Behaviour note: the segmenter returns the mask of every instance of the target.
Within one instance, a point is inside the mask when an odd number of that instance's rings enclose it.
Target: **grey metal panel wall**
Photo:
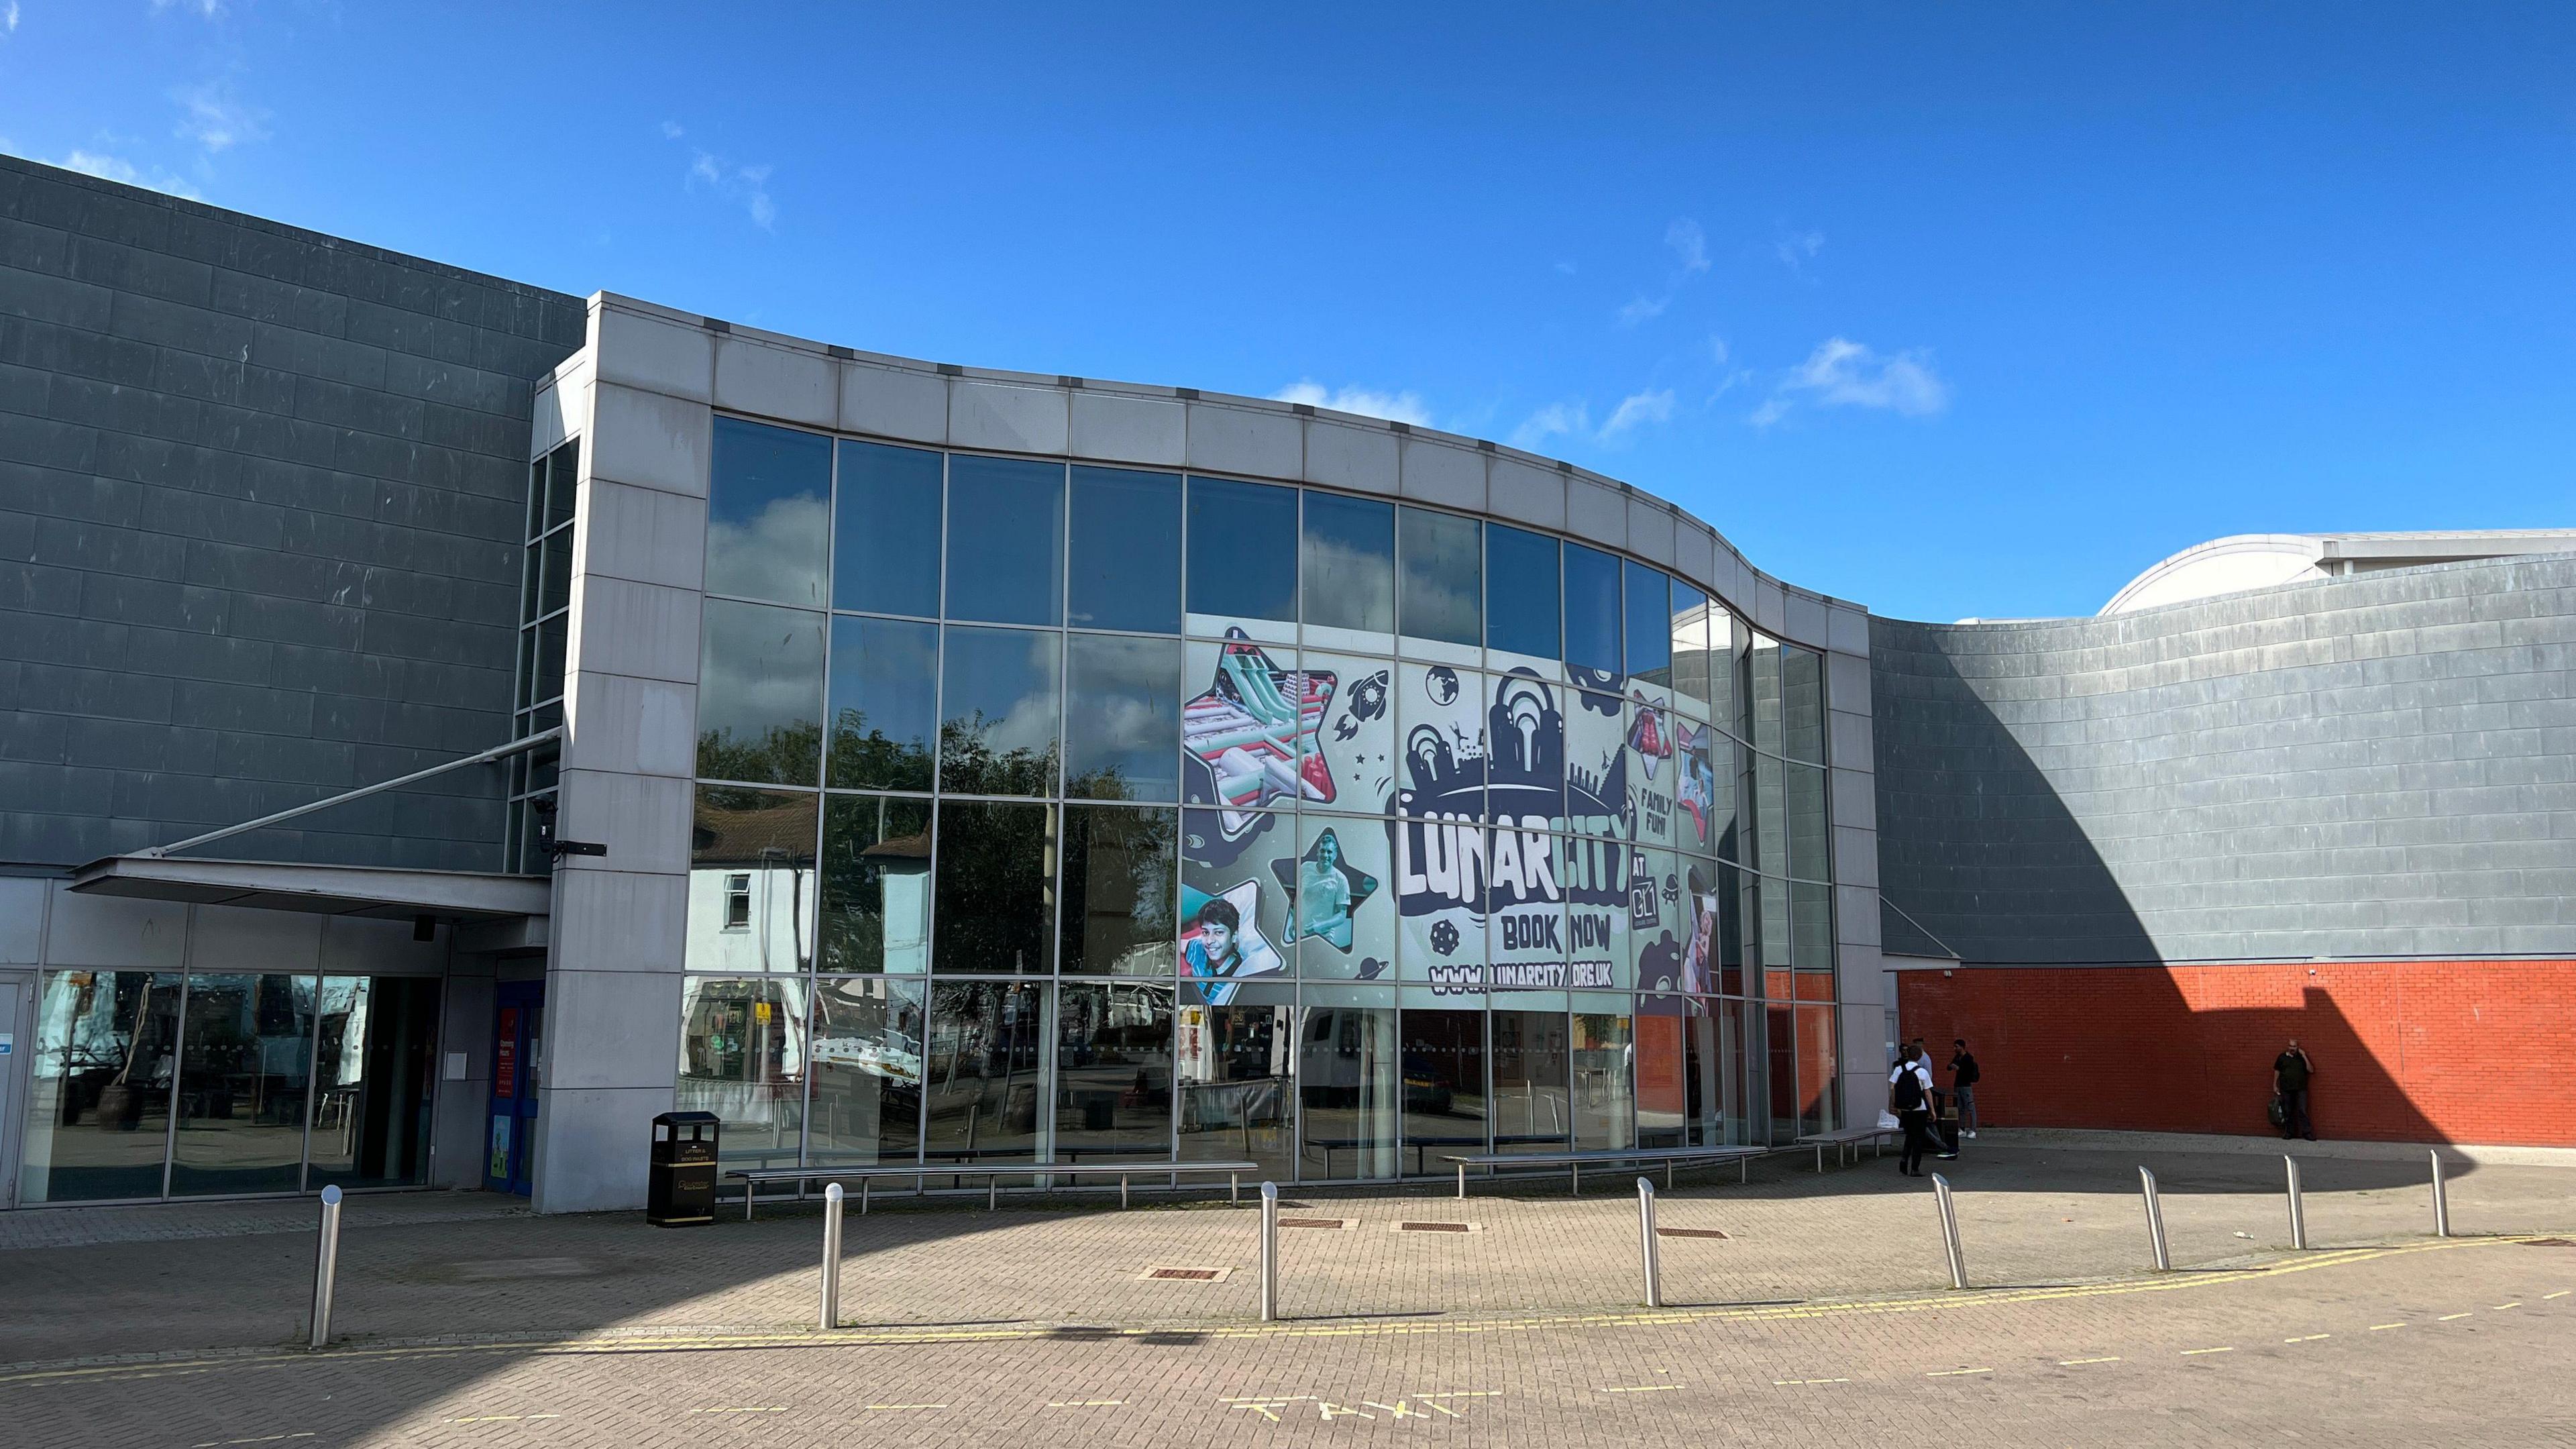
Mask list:
[[[507,738],[532,382],[583,342],[584,304],[565,296],[0,156],[0,862],[67,864],[156,844],[408,771]],[[498,868],[498,769],[313,816],[308,829],[272,830],[226,843],[220,854],[442,868]]]
[[[2576,555],[2428,567],[2253,592],[2109,618],[1956,626],[1872,620],[1882,890],[1968,961],[2040,963],[2576,954]]]

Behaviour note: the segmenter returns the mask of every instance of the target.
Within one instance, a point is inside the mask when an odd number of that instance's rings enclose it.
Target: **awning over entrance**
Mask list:
[[[397,919],[427,916],[464,921],[547,915],[550,909],[551,881],[544,877],[482,873],[230,860],[202,860],[130,855],[98,860],[75,871],[69,890],[83,893],[315,913]]]

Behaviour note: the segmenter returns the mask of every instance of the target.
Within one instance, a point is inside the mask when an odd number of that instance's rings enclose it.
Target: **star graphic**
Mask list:
[[[1182,720],[1190,802],[1220,804],[1220,830],[1231,840],[1253,824],[1251,812],[1280,801],[1330,803],[1338,791],[1316,737],[1337,685],[1334,672],[1281,669],[1238,628],[1230,628],[1210,687],[1183,704]]]

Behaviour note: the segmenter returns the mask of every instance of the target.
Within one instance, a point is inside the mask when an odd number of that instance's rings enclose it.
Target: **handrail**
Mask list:
[[[180,851],[277,824],[343,803],[424,780],[463,767],[493,762],[560,738],[563,727],[559,725],[515,741],[390,780],[364,786],[249,821],[134,853],[137,859],[160,859]]]

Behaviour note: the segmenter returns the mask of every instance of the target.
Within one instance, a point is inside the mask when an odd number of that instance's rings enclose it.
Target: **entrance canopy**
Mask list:
[[[390,919],[428,916],[464,921],[547,915],[550,909],[551,880],[522,875],[232,860],[202,860],[126,855],[94,861],[76,871],[68,889],[80,893]]]

